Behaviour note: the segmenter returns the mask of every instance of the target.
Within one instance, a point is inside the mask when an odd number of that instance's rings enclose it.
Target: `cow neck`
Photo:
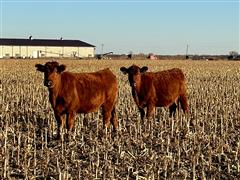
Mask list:
[[[60,84],[61,86],[61,82],[60,82],[57,84],[52,88],[49,88],[49,99],[52,106],[54,109],[56,106],[56,100],[59,94],[60,88],[61,90]],[[58,80],[61,81],[61,78]]]

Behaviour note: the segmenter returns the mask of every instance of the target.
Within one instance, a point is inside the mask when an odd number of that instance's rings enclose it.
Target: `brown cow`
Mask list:
[[[139,109],[141,116],[141,118],[143,121],[145,114],[144,108],[147,107],[147,119],[154,113],[155,107],[169,107],[170,111],[170,116],[174,115],[177,107],[176,102],[180,102],[182,108],[184,112],[188,112],[188,105],[186,93],[186,88],[184,75],[182,71],[177,68],[156,72],[146,72],[149,68],[145,66],[141,68],[135,65],[133,65],[128,68],[122,66],[120,69],[124,74],[128,74],[128,78],[130,85],[132,88],[132,94],[133,98]]]
[[[45,65],[37,64],[35,66],[37,70],[44,73],[44,85],[48,87],[49,93],[49,100],[52,106],[58,126],[58,138],[60,138],[60,130],[65,124],[64,114],[66,117],[66,126],[68,130],[72,129],[74,121],[74,115],[77,113],[85,113],[96,112],[102,106],[103,120],[103,126],[108,128],[111,122],[113,126],[114,130],[116,130],[118,126],[118,123],[115,110],[116,100],[117,100],[118,86],[116,76],[108,69],[101,70],[96,72],[86,73],[73,73],[65,71],[66,67],[65,65],[61,65],[57,62],[47,62]]]

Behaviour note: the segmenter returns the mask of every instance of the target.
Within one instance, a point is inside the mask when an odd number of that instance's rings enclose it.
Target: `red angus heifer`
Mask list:
[[[147,119],[154,113],[155,107],[169,107],[170,111],[170,116],[174,115],[177,107],[176,102],[180,102],[182,108],[184,112],[188,112],[188,106],[186,88],[184,74],[180,69],[176,68],[168,70],[156,72],[146,72],[149,68],[145,66],[141,68],[135,65],[133,65],[128,68],[122,66],[120,69],[124,74],[128,74],[128,78],[130,85],[132,88],[132,95],[134,100],[138,107],[141,114],[141,118],[143,121],[145,114],[144,108],[147,107]]]
[[[65,71],[66,67],[65,65],[61,65],[57,62],[47,62],[45,65],[37,64],[35,66],[37,70],[44,73],[44,85],[48,87],[49,93],[49,100],[52,106],[58,126],[58,138],[60,138],[60,130],[65,124],[64,114],[66,117],[66,121],[67,129],[70,130],[72,129],[74,121],[74,115],[77,113],[83,113],[96,112],[102,106],[103,118],[103,123],[105,127],[109,127],[111,121],[113,127],[115,131],[118,126],[117,118],[115,112],[115,107],[117,96],[118,90],[118,86],[116,76],[108,69],[101,70],[96,72],[88,73],[73,73]]]

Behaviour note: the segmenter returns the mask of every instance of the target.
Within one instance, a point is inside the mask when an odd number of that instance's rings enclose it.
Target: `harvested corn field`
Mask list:
[[[59,62],[66,65],[69,72],[86,72],[95,71],[109,67],[118,78],[119,92],[117,107],[117,112],[119,123],[119,128],[116,136],[112,136],[111,129],[106,133],[103,129],[101,110],[95,113],[76,115],[74,127],[68,140],[54,141],[57,126],[51,106],[49,102],[47,88],[43,86],[43,75],[36,71],[35,64],[47,62],[43,60],[1,60],[0,65],[0,144],[0,179],[127,179],[236,179],[240,178],[240,63],[231,61],[200,61],[118,60],[101,61],[85,60],[59,60]],[[169,110],[165,108],[157,108],[154,120],[141,122],[140,114],[136,105],[133,100],[127,77],[120,72],[120,66],[129,66],[133,64],[140,66],[148,66],[150,72],[168,69],[175,67],[182,69],[186,77],[188,89],[187,88],[190,111],[189,115],[184,115],[180,110],[175,117],[169,117]]]

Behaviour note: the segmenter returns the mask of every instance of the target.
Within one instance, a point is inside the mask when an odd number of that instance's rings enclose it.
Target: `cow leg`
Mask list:
[[[151,132],[152,131],[153,123],[155,120],[155,106],[153,104],[149,104],[147,107],[147,118],[148,122],[147,120],[147,126],[145,126],[149,128],[145,128],[146,133],[147,132]]]
[[[144,109],[139,107],[138,109],[139,109],[141,117],[142,122],[143,121],[145,116],[145,112]]]
[[[189,108],[186,95],[185,94],[181,94],[183,95],[180,95],[179,102],[180,100],[181,107],[184,113],[188,113],[189,112]]]
[[[72,130],[74,122],[74,112],[67,113],[67,114],[66,118],[67,116],[67,121],[66,126],[67,124],[67,130],[70,131]]]
[[[65,124],[65,121],[63,116],[58,114],[59,113],[55,113],[55,116],[57,123],[58,126],[57,139],[60,139],[61,136],[60,133],[63,128]]]
[[[150,103],[147,107],[147,117],[149,120],[152,116],[153,118],[153,115],[155,111],[155,106],[151,104]]]
[[[118,123],[116,111],[115,106],[111,112],[111,120],[110,118],[111,123],[113,126],[113,130],[116,131],[118,127]]]
[[[110,111],[106,106],[103,106],[102,112],[103,118],[103,129],[108,128],[109,128],[110,124],[111,113],[111,109]]]
[[[71,131],[73,127],[74,121],[74,112],[70,112],[66,114],[66,123],[67,133],[67,137],[68,139],[67,140],[69,141],[71,137]]]
[[[170,113],[169,117],[175,116],[177,107],[177,106],[175,102],[169,107]]]

